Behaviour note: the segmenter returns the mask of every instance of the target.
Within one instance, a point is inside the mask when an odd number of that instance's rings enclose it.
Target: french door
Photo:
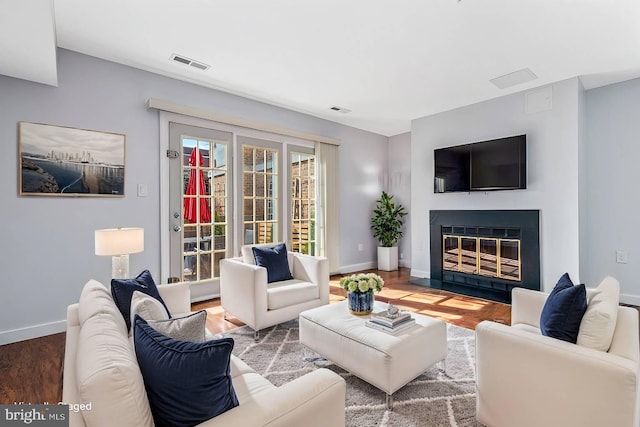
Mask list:
[[[169,128],[170,149],[167,155],[171,158],[169,167],[170,213],[170,277],[202,286],[200,293],[197,287],[192,287],[192,294],[215,294],[219,292],[219,266],[220,260],[231,255],[230,235],[233,213],[229,195],[232,182],[231,173],[230,151],[233,139],[231,133],[185,125],[170,123]]]
[[[177,123],[169,121],[168,144],[168,187],[169,191],[168,216],[169,238],[168,277],[175,281],[190,282],[192,301],[219,296],[219,264],[221,259],[238,255],[241,245],[285,241],[290,250],[314,255],[317,251],[316,238],[316,202],[315,157],[312,145],[280,136],[238,128],[230,128],[222,125],[217,129]]]

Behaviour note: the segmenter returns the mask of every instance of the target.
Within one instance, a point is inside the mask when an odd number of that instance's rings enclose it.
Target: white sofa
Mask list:
[[[221,304],[224,310],[234,316],[253,329],[257,334],[259,330],[294,319],[303,311],[329,303],[329,267],[327,258],[305,255],[289,251],[287,254],[289,266],[293,279],[270,283],[267,283],[267,269],[254,264],[251,246],[273,246],[274,244],[265,245],[246,245],[242,247],[242,256],[220,260],[220,284]]]
[[[100,426],[137,427],[154,425],[152,419],[142,377],[125,323],[112,298],[109,289],[93,280],[87,283],[80,296],[80,302],[69,306],[67,312],[67,326],[63,384],[63,401],[76,407],[90,404],[90,410],[70,411],[70,426]],[[209,427],[222,426],[344,426],[345,420],[345,381],[338,375],[326,369],[318,369],[280,387],[276,387],[235,356],[231,356],[231,371],[232,381],[240,405],[200,425]],[[190,312],[190,295],[187,283],[158,286],[160,293],[173,316]]]
[[[540,315],[548,294],[515,287],[512,294],[512,326],[487,321],[481,322],[476,329],[476,360],[477,390],[476,413],[478,422],[490,427],[537,427],[541,426],[584,427],[639,427],[638,411],[640,400],[638,375],[640,346],[639,317],[637,309],[619,306],[611,348],[605,352],[541,335],[539,328]]]

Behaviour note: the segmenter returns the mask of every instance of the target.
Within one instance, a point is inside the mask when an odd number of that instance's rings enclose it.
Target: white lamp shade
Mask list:
[[[103,256],[112,256],[138,253],[144,251],[144,228],[116,228],[114,229],[109,229],[95,230],[95,254]]]

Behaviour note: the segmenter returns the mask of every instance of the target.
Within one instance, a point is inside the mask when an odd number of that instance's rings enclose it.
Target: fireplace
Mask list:
[[[429,286],[459,293],[510,303],[512,288],[519,287],[540,290],[539,214],[539,210],[463,210],[437,211],[430,211],[431,276]]]

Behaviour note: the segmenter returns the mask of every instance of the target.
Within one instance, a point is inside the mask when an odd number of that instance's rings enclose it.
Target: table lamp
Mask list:
[[[119,279],[129,278],[129,254],[142,252],[144,249],[144,228],[115,228],[113,229],[107,229],[95,230],[95,254],[101,256],[112,256],[112,278]]]

